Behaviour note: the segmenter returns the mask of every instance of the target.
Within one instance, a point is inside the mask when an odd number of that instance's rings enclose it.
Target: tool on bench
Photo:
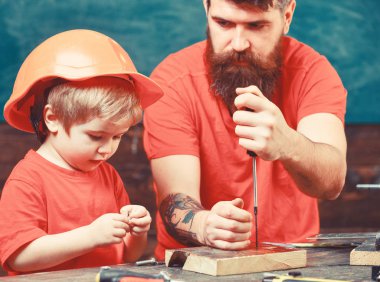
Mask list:
[[[358,233],[330,233],[318,234],[314,236],[311,236],[305,239],[312,240],[316,240],[320,241],[327,240],[327,241],[334,240],[345,240],[349,241],[350,240],[354,240],[354,242],[363,242],[369,239],[372,239],[376,237],[377,233],[375,232],[362,232]]]
[[[362,243],[356,242],[337,240],[332,240],[326,241],[326,240],[321,242],[319,241],[300,242],[288,243],[266,242],[262,242],[262,244],[282,247],[289,248],[340,248],[355,247],[360,245]]]
[[[375,247],[376,251],[379,251],[380,249],[380,232],[378,232],[375,237]]]
[[[271,273],[264,273],[264,277],[262,281],[265,282],[278,282],[282,281],[291,282],[301,281],[310,282],[338,282],[349,281],[347,280],[343,280],[327,279],[311,277],[302,277],[302,273],[298,271],[291,271],[286,275]]]
[[[170,277],[165,271],[160,271],[159,274],[152,274],[142,273],[131,271],[121,268],[113,268],[107,266],[101,267],[99,271],[96,276],[96,282],[126,282],[133,281],[138,282],[136,281],[143,282],[175,282]]]
[[[163,261],[158,261],[154,258],[150,258],[152,259],[138,261],[135,263],[137,267],[138,266],[145,266],[162,265],[166,263]]]
[[[247,152],[250,157],[251,155],[253,162],[253,169],[252,173],[253,179],[253,184],[254,204],[254,210],[255,224],[256,244],[256,250],[258,247],[258,220],[257,222],[258,216],[258,208],[257,189],[257,177],[256,162],[256,158],[257,156],[255,152],[251,151],[248,150]]]
[[[372,280],[376,281],[380,281],[380,266],[378,265],[376,266],[372,266],[371,269],[371,276]],[[375,250],[376,252],[380,251],[380,233],[379,231],[376,235],[375,240]]]

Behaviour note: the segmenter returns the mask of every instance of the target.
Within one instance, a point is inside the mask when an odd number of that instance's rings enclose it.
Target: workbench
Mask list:
[[[352,248],[307,248],[307,267],[296,269],[297,271],[301,271],[303,276],[336,279],[359,281],[371,281],[371,266],[349,266],[349,256]],[[183,270],[180,268],[168,268],[164,265],[146,266],[137,266],[133,264],[117,265],[118,268],[124,268],[133,271],[144,273],[157,274],[162,270],[166,271],[173,280],[190,281],[262,281],[263,273],[256,273],[239,275],[223,276],[216,277]],[[81,269],[38,273],[26,275],[21,275],[13,277],[0,277],[0,281],[58,281],[93,282],[100,268],[85,268]],[[283,274],[287,274],[287,271],[273,271],[273,273]]]

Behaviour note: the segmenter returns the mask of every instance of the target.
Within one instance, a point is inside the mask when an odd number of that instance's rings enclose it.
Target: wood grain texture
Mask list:
[[[365,265],[376,266],[380,266],[380,251],[376,250],[375,245],[375,239],[371,239],[364,242],[359,246],[352,250],[350,254],[350,265]]]
[[[271,246],[262,246],[258,249],[252,249],[240,251],[228,251],[210,248],[211,247],[200,247],[166,250],[165,258],[165,262],[168,267],[171,257],[177,252],[185,253],[183,257],[187,257],[182,269],[210,275],[218,276],[259,272],[279,270],[298,268],[305,267],[307,263],[306,250],[290,248],[286,248]]]

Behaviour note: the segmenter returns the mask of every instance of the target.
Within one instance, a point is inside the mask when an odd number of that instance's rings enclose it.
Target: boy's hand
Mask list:
[[[123,241],[123,237],[131,230],[128,224],[128,217],[122,214],[113,213],[109,213],[101,216],[95,220],[89,225],[88,225],[90,233],[91,239],[92,237],[96,246],[102,246],[111,244],[115,244],[119,243]]]
[[[147,211],[145,207],[138,205],[125,205],[127,206],[122,207],[120,211],[121,214],[129,217],[129,223],[130,231],[131,235],[136,236],[141,236],[148,232],[150,225],[152,219],[148,211]]]

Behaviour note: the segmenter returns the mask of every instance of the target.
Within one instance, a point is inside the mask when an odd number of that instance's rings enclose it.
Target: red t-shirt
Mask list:
[[[210,91],[203,59],[205,48],[205,42],[200,42],[169,56],[155,69],[151,77],[163,88],[165,94],[160,100],[145,111],[144,118],[144,146],[149,159],[161,158],[169,155],[186,154],[199,157],[201,166],[201,182],[200,186],[201,204],[209,210],[215,203],[240,197],[245,201],[244,209],[253,212],[253,197],[252,160],[238,143],[238,139],[234,132],[235,125],[227,109],[220,98],[216,98]],[[290,37],[283,37],[283,52],[284,64],[280,84],[274,95],[273,101],[281,110],[289,126],[295,129],[302,118],[313,113],[332,113],[344,121],[346,101],[346,92],[338,75],[327,59],[309,47]],[[259,241],[288,242],[300,240],[319,232],[319,220],[317,200],[302,193],[279,161],[266,161],[257,158]],[[158,245],[156,249],[156,256],[162,260],[165,249],[184,247],[167,233],[158,213],[157,216]],[[252,241],[256,240],[254,227],[252,233]]]
[[[129,198],[125,190],[122,180],[113,167],[107,163],[101,164],[96,170],[88,172],[71,171],[57,166],[51,163],[32,150],[26,154],[25,158],[18,163],[7,180],[2,193],[0,204],[0,256],[2,267],[12,274],[16,274],[6,265],[7,258],[22,246],[44,235],[62,233],[89,224],[97,218],[106,213],[119,213],[121,207],[130,203]],[[121,243],[97,248],[88,253],[51,268],[43,270],[46,271],[119,264],[124,262],[123,258],[125,250],[125,243]]]

